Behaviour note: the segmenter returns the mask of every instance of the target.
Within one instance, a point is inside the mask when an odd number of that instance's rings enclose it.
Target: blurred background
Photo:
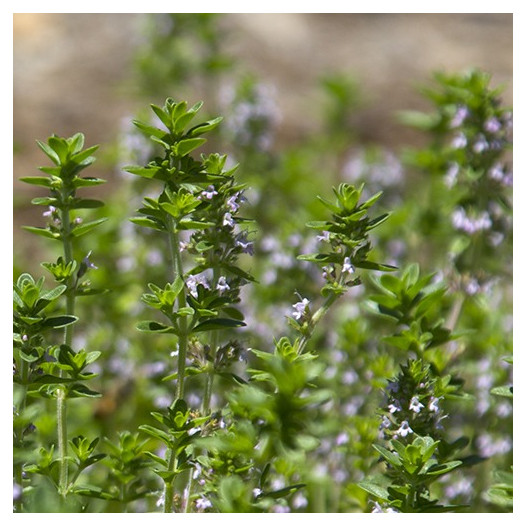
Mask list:
[[[231,75],[231,66],[252,75],[270,88],[279,119],[275,126],[274,149],[291,146],[320,127],[322,96],[319,80],[331,75],[341,75],[352,79],[355,99],[349,117],[355,144],[373,143],[393,149],[420,140],[420,136],[396,121],[395,111],[422,108],[426,103],[417,91],[436,70],[455,71],[476,67],[491,73],[494,85],[506,85],[503,97],[508,104],[512,99],[512,14],[222,14],[214,17],[214,35],[208,35],[210,44],[225,61],[208,65],[209,82],[192,81],[191,37],[207,31],[207,27],[194,27],[186,22],[178,29],[168,17],[139,14],[14,14],[14,217],[15,255],[24,258],[27,236],[19,227],[30,219],[37,220],[38,212],[29,204],[32,188],[18,182],[18,177],[35,175],[44,158],[34,139],[44,140],[53,133],[68,136],[80,130],[86,135],[86,144],[104,144],[97,157],[109,153],[108,146],[122,130],[123,122],[151,102],[160,103],[168,96],[193,102],[206,98],[205,108],[214,109],[211,99],[220,91],[222,74]],[[98,162],[91,170],[111,183],[116,181],[113,162]],[[172,41],[171,65],[165,41]],[[180,62],[173,63],[174,54]]]

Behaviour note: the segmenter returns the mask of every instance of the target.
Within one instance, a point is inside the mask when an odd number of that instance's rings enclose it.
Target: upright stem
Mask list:
[[[172,513],[173,502],[174,492],[173,484],[173,480],[165,483],[165,489],[163,511],[165,513]],[[176,455],[175,448],[170,451],[170,455],[168,465],[168,471],[173,472],[175,468]]]
[[[22,414],[26,406],[27,391],[27,387],[29,371],[29,364],[24,360],[20,360],[20,373],[22,393],[18,409],[19,414]],[[14,464],[14,480],[22,490],[23,486],[23,465],[20,461]],[[14,503],[14,512],[21,512],[23,508],[23,493]],[[15,434],[14,441],[19,444],[23,445],[24,438],[22,429],[20,432]],[[25,351],[29,350],[25,347],[29,347],[26,342],[23,347]]]
[[[213,331],[211,335],[210,346],[210,354],[212,362],[212,366],[206,377],[205,389],[203,397],[202,410],[202,415],[207,415],[210,410],[210,404],[215,373],[214,368],[214,364],[218,346],[219,338],[218,331]],[[219,277],[219,270],[216,265],[213,268],[213,281],[212,286],[216,288]]]
[[[301,354],[304,350],[308,342],[311,338],[317,325],[320,321],[326,314],[332,305],[336,300],[340,296],[332,292],[327,298],[323,304],[313,315],[309,323],[308,331],[302,336],[298,347],[298,354]],[[340,276],[339,283],[343,282],[343,276]]]
[[[177,378],[176,399],[183,399],[184,395],[184,385],[186,361],[186,357],[188,346],[188,324],[185,316],[179,318],[178,323],[179,334],[178,345],[177,374]],[[172,277],[174,281],[179,277],[184,280],[184,272],[181,255],[179,249],[179,237],[176,228],[175,222],[173,216],[168,216],[167,221],[168,239],[170,255],[172,266]],[[165,483],[165,491],[163,509],[163,513],[172,513],[174,492],[173,480]],[[175,469],[176,455],[176,449],[175,447],[170,450],[168,465],[168,471],[172,473]],[[178,307],[182,308],[186,306],[186,296],[183,288],[179,294],[178,299]]]
[[[177,390],[176,394],[178,399],[184,398],[184,384],[186,361],[186,357],[188,345],[188,329],[186,317],[184,316],[178,320],[179,336],[178,346],[177,377]],[[179,237],[176,228],[175,222],[172,216],[168,216],[168,238],[169,248],[172,265],[173,281],[179,277],[184,280],[184,272],[181,255],[179,249]],[[184,287],[179,294],[178,299],[178,305],[179,309],[186,307],[186,300]]]
[[[67,436],[67,404],[66,391],[62,386],[57,389],[57,422],[59,465],[59,492],[64,496],[66,495],[68,486]],[[62,223],[63,231],[62,236],[64,255],[66,264],[73,261],[71,239],[70,212],[68,208],[62,209]],[[74,277],[72,276],[68,279],[66,295],[66,315],[74,315],[75,307]],[[72,343],[73,335],[73,327],[71,323],[65,327],[64,338],[64,344],[70,347]],[[62,377],[62,369],[58,374]]]

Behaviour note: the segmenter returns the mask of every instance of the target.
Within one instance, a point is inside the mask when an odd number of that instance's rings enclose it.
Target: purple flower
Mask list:
[[[484,124],[484,129],[489,133],[496,133],[500,130],[502,126],[500,121],[495,117],[491,117],[491,118],[487,120]]]
[[[431,397],[428,407],[430,411],[435,412],[439,412],[439,408],[438,403],[440,399],[435,397]]]
[[[415,413],[419,413],[424,406],[419,400],[417,396],[413,396],[410,401],[409,409],[415,412]]]
[[[459,171],[459,165],[456,163],[451,163],[444,177],[445,183],[448,188],[452,188],[457,181],[457,179]]]
[[[396,399],[394,402],[388,405],[388,408],[390,413],[394,413],[402,410],[402,408],[400,404]]]
[[[246,232],[242,232],[236,237],[235,244],[237,247],[241,248],[242,253],[248,254],[252,256],[253,254],[254,256],[254,246],[253,242],[247,240],[247,236]]]
[[[305,316],[306,310],[310,302],[307,298],[303,298],[302,301],[295,304],[293,306],[294,311],[292,313],[292,317],[298,320]]]
[[[467,144],[467,140],[466,136],[462,133],[457,133],[454,137],[451,143],[451,147],[456,149],[460,149],[465,148]]]
[[[404,420],[398,430],[396,430],[396,433],[403,437],[404,437],[414,432],[410,427],[408,422]]]
[[[222,293],[230,289],[225,277],[224,276],[220,276],[216,287],[219,292]]]
[[[457,128],[462,125],[469,114],[469,111],[467,107],[462,105],[458,107],[456,112],[452,118],[450,122],[450,127],[453,128]]]
[[[244,201],[246,199],[242,196],[242,192],[237,192],[237,193],[227,199],[227,203],[226,203],[231,212],[235,213],[239,210],[240,206],[240,203]]]
[[[488,149],[489,145],[486,139],[483,135],[479,135],[478,137],[477,135],[477,139],[473,145],[473,151],[476,153],[480,153]]]
[[[50,217],[56,212],[56,208],[53,206],[49,206],[47,210],[42,214],[45,217]]]
[[[355,270],[351,263],[350,259],[349,257],[345,257],[344,260],[342,267],[342,273],[347,273],[351,274],[354,273]]]
[[[330,232],[324,230],[322,234],[317,236],[317,239],[320,241],[330,242]]]
[[[235,223],[234,219],[232,217],[231,213],[227,212],[228,213],[225,213],[223,220],[223,226],[227,226],[234,227]]]
[[[214,197],[212,196],[218,195],[218,193],[213,185],[209,185],[207,189],[200,194],[199,198],[200,198],[204,197],[205,199],[210,200]]]
[[[188,288],[191,295],[197,298],[198,294],[197,290],[197,286],[200,285],[207,289],[210,289],[210,286],[205,276],[201,275],[190,275],[186,281],[187,288]]]
[[[196,509],[202,511],[213,506],[210,500],[204,497],[200,497],[195,501]]]

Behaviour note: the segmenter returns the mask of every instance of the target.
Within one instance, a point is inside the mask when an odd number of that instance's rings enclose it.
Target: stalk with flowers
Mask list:
[[[462,77],[441,77],[442,88],[429,92],[436,103],[436,113],[409,117],[433,133],[430,149],[412,152],[406,159],[429,176],[430,201],[408,199],[392,212],[380,207],[396,203],[401,194],[386,200],[369,184],[336,183],[332,200],[321,198],[309,207],[311,236],[290,235],[291,220],[275,238],[259,235],[250,216],[251,192],[241,181],[244,174],[222,154],[206,152],[206,135],[218,128],[221,118],[197,120],[202,105],[166,99],[162,106],[151,105],[153,121],[135,120],[135,127],[148,143],[148,160],[124,168],[129,173],[127,198],[140,187],[142,202],[126,228],[119,226],[112,210],[100,240],[109,232],[134,232],[134,241],[125,245],[128,261],[161,247],[134,276],[133,268],[111,262],[122,259],[117,242],[104,254],[104,242],[80,245],[78,238],[104,222],[103,217],[89,221],[75,211],[100,207],[100,201],[76,195],[80,188],[99,185],[103,180],[79,174],[92,163],[93,148],[83,149],[83,137],[51,138],[40,146],[56,166],[42,168],[47,177],[24,178],[26,182],[49,189],[50,195],[33,201],[46,207],[47,227],[28,230],[62,243],[63,253],[56,262],[43,264],[57,282],[53,288],[24,271],[14,283],[15,511],[208,512],[438,512],[464,510],[469,504],[456,489],[472,479],[479,485],[472,508],[510,506],[512,493],[509,456],[503,456],[498,471],[484,472],[510,450],[505,440],[491,442],[489,432],[498,416],[503,436],[510,418],[503,403],[511,399],[506,367],[507,335],[498,312],[507,295],[491,295],[507,278],[511,266],[495,252],[510,244],[510,162],[506,157],[510,117],[478,72]],[[84,278],[97,268],[91,261],[92,249],[105,280],[104,308],[93,298],[77,299],[100,292]],[[90,299],[105,315],[104,323],[87,324],[84,307]],[[111,399],[107,381],[118,381],[127,386],[122,398]],[[99,396],[91,386],[105,394],[95,409],[72,399]],[[405,246],[394,256],[393,240]],[[275,156],[273,171],[284,169]],[[126,355],[128,370],[117,360]],[[105,380],[96,385],[98,371]],[[261,195],[256,210],[266,203]],[[488,371],[493,360],[500,366]]]

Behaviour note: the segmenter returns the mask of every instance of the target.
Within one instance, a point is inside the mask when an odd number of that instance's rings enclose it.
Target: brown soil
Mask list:
[[[317,80],[321,74],[333,71],[351,72],[360,81],[366,104],[357,116],[356,123],[364,139],[393,147],[412,139],[410,134],[395,122],[393,112],[403,109],[417,109],[423,104],[416,90],[436,70],[457,71],[476,66],[491,73],[496,84],[507,84],[504,97],[508,103],[512,101],[512,14],[226,14],[223,19],[228,35],[227,47],[264,80],[275,85],[280,107],[284,115],[281,133],[284,141],[301,133],[313,124],[304,117],[310,113],[317,91]],[[44,162],[44,157],[35,144],[35,139],[45,139],[52,133],[66,136],[81,130],[86,134],[87,145],[104,143],[115,137],[123,118],[133,113],[135,104],[124,87],[130,78],[130,62],[140,41],[141,14],[15,14],[14,19],[14,154],[15,230],[18,236],[20,220],[29,210],[18,209],[17,204],[26,202],[33,190],[17,181],[20,176],[36,175],[36,166]],[[91,175],[97,175],[95,166]]]

